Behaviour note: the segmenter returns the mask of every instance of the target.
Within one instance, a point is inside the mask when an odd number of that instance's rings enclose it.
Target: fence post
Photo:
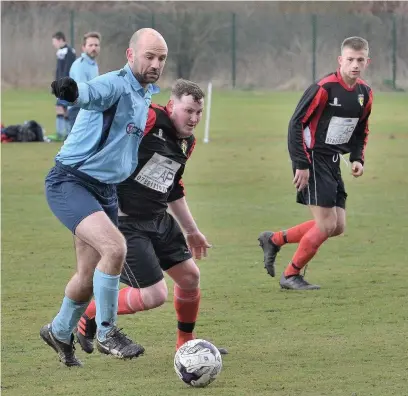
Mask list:
[[[311,20],[312,26],[312,82],[316,81],[316,51],[317,31],[317,18],[316,14],[312,14]]]
[[[397,31],[396,20],[396,16],[394,13],[392,16],[392,86],[394,90],[396,89],[397,61]]]
[[[236,14],[232,12],[232,28],[231,32],[232,36],[231,38],[232,42],[231,41],[232,49],[232,87],[235,88],[236,84]]]
[[[72,10],[70,12],[70,43],[72,48],[75,48],[75,30],[74,26],[75,12],[76,11]]]

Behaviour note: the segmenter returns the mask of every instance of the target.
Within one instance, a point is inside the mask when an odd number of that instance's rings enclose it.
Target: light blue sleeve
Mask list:
[[[71,67],[69,74],[70,77],[75,80],[77,84],[82,82],[86,82],[90,79],[87,76],[86,70],[86,66],[84,67],[83,63],[79,61],[75,61]]]
[[[78,86],[79,96],[75,103],[75,104],[84,109],[98,111],[104,111],[111,107],[121,96],[125,90],[124,78],[119,76],[117,73],[111,72],[112,73],[105,74],[95,78],[85,83],[79,83]]]

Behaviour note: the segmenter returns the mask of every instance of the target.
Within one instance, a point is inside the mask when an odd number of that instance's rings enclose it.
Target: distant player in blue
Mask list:
[[[84,35],[83,40],[82,51],[81,57],[77,58],[72,65],[69,72],[69,75],[76,83],[87,82],[99,75],[99,69],[96,60],[100,52],[101,35],[97,32],[89,32]],[[71,130],[80,109],[80,106],[70,106],[68,109],[68,118],[70,125],[70,130]]]
[[[76,58],[75,50],[67,44],[65,36],[63,32],[56,32],[52,37],[52,44],[57,51],[56,54],[57,59],[56,70],[56,80],[69,76],[69,72],[72,65]],[[68,103],[60,99],[57,99],[56,106],[56,139],[62,141],[69,132],[70,126],[67,116],[67,109]]]
[[[97,348],[101,353],[113,355],[120,358],[133,358],[143,353],[145,349],[125,336],[116,326],[120,274],[126,255],[126,241],[117,228],[118,204],[116,192],[116,184],[128,178],[136,168],[139,143],[143,135],[152,95],[160,90],[152,84],[158,80],[164,67],[168,52],[166,42],[158,32],[152,29],[141,29],[133,35],[126,53],[128,62],[123,69],[102,75],[86,83],[77,83],[69,77],[54,81],[51,86],[54,94],[59,98],[80,106],[80,111],[71,132],[56,157],[56,163],[46,177],[45,188],[48,203],[53,213],[74,235],[77,264],[77,271],[66,286],[64,298],[59,312],[52,322],[42,327],[40,334],[43,340],[57,352],[60,359],[66,366],[82,366],[75,355],[73,344],[73,331],[93,295],[96,303],[96,321],[98,329],[96,339]]]

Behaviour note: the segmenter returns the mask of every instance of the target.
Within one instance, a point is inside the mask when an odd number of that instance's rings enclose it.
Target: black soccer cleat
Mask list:
[[[264,266],[268,273],[271,277],[275,277],[275,262],[277,254],[280,251],[281,247],[273,243],[271,239],[274,233],[270,231],[266,231],[261,233],[258,239],[259,245],[263,249],[264,255]]]
[[[97,348],[101,353],[114,356],[121,359],[131,359],[138,356],[142,355],[145,351],[144,347],[134,342],[125,335],[121,330],[114,326],[108,333],[105,340],[101,341],[96,337]]]
[[[40,333],[40,337],[51,347],[56,351],[61,362],[68,367],[79,366],[79,367],[83,366],[82,362],[75,356],[74,337],[72,333],[71,337],[71,341],[69,345],[56,339],[53,334],[51,324],[47,324],[41,328]]]
[[[305,280],[303,276],[299,274],[300,275],[293,275],[295,276],[286,277],[283,273],[280,280],[280,285],[282,289],[299,290],[316,290],[320,289],[320,286],[318,285],[311,284]]]
[[[83,314],[80,319],[78,323],[76,334],[76,338],[82,349],[84,351],[89,354],[93,353],[94,349],[94,341],[96,334],[97,328],[95,318],[91,319],[85,314]]]

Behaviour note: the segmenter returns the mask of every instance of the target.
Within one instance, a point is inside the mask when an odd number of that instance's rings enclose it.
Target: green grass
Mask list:
[[[295,204],[286,144],[287,124],[300,93],[217,92],[213,99],[210,145],[202,145],[203,124],[198,132],[199,141],[186,172],[185,180],[188,201],[199,225],[214,246],[207,260],[200,263],[203,297],[197,331],[199,336],[229,348],[230,354],[224,358],[224,368],[218,380],[205,389],[189,389],[177,378],[173,368],[175,321],[171,297],[162,308],[118,319],[129,335],[146,347],[146,355],[133,361],[121,361],[95,354],[78,353],[86,368],[70,370],[60,366],[54,353],[39,340],[39,328],[56,314],[68,279],[73,274],[75,262],[70,233],[55,219],[47,206],[43,191],[43,180],[59,147],[55,144],[2,144],[2,386],[4,395],[63,396],[86,394],[121,396],[186,395],[363,396],[408,395],[406,380],[408,376],[406,343],[408,327],[406,279],[408,224],[408,181],[406,176],[408,132],[407,94],[378,93],[375,98],[365,176],[355,181],[343,165],[343,172],[348,194],[348,228],[345,235],[327,242],[308,268],[308,279],[323,286],[319,292],[281,292],[277,280],[267,276],[263,268],[261,252],[256,240],[260,231],[290,226],[310,218],[307,209]],[[52,134],[54,122],[53,99],[49,93],[34,91],[5,91],[2,98],[2,122],[9,124],[35,118]],[[278,274],[294,253],[295,246],[286,246],[278,257]]]

